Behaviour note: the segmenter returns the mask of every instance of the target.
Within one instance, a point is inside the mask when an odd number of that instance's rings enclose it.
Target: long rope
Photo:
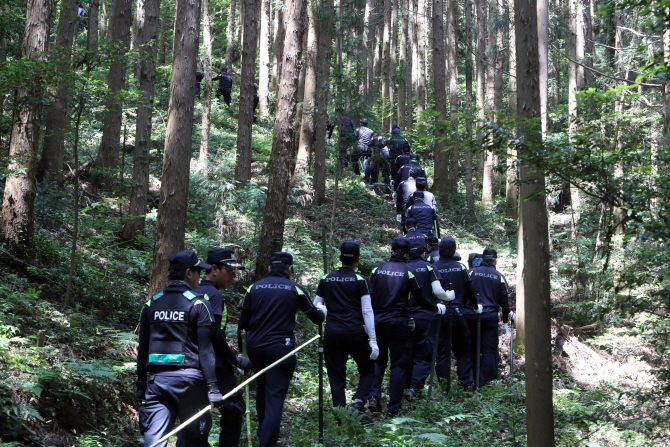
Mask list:
[[[313,342],[319,339],[319,335],[315,335],[314,337],[263,369],[258,372],[240,384],[224,396],[223,395],[223,400],[225,400],[261,375],[263,374],[289,357]],[[165,435],[157,441],[153,443],[150,447],[155,447],[168,439],[180,431],[192,422],[208,411],[212,410],[215,408],[209,405],[198,412],[169,433]]]

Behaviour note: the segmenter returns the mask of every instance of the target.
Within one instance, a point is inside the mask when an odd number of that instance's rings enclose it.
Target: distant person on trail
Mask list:
[[[204,73],[199,71],[196,72],[195,92],[195,96],[199,99],[201,95],[201,83],[204,78]]]
[[[343,114],[342,110],[338,109],[334,125],[330,128],[328,138],[329,140],[331,138],[335,126],[338,126],[338,158],[344,167],[348,167],[348,159],[352,152],[353,145],[356,141],[355,130],[352,121],[347,115]]]
[[[144,435],[144,445],[150,446],[171,430],[176,419],[185,420],[203,408],[211,405],[217,409],[225,403],[217,384],[215,352],[213,345],[213,332],[211,327],[214,322],[210,305],[203,295],[193,291],[197,286],[202,269],[211,269],[210,265],[201,262],[194,251],[181,251],[169,257],[169,281],[167,288],[156,294],[146,302],[141,312],[137,361],[137,398],[141,403],[139,414],[140,428]],[[209,410],[182,430],[183,438],[189,446],[203,447],[209,446],[208,438],[212,423],[211,414]]]
[[[378,182],[379,173],[381,169],[384,184],[390,185],[388,157],[388,149],[386,146],[386,138],[375,132],[370,139],[369,148],[371,151],[371,156],[368,157],[365,164],[365,175],[364,182],[370,184],[374,184]]]
[[[481,264],[481,259],[483,256],[482,254],[474,253],[470,253],[468,257],[468,264],[469,270],[471,270],[475,267],[479,267]]]
[[[253,95],[253,121],[255,124],[256,120],[256,113],[259,103],[259,97],[256,84],[255,86],[254,84]]]
[[[475,293],[481,297],[481,302],[476,311],[466,307],[465,312],[469,331],[475,341],[477,326],[477,313],[481,313],[481,358],[480,387],[484,386],[497,378],[498,372],[498,313],[501,308],[503,322],[500,335],[504,337],[508,332],[508,320],[510,316],[510,310],[508,301],[509,289],[505,277],[496,269],[497,259],[497,251],[491,248],[486,248],[483,253],[482,264],[471,271],[472,284]],[[476,359],[476,346],[471,346],[470,354],[472,364],[475,365]]]
[[[391,178],[394,179],[397,173],[405,164],[409,163],[410,159],[410,153],[411,147],[410,149],[409,145],[402,147],[402,154],[397,157],[392,164],[391,169]]]
[[[426,237],[427,251],[427,255],[426,260],[431,263],[435,263],[436,261],[440,259],[439,252],[439,240],[436,236],[433,235]]]
[[[252,367],[249,360],[241,355],[236,355],[228,345],[225,334],[225,329],[228,314],[221,290],[229,288],[235,279],[238,270],[243,270],[244,266],[237,262],[234,251],[229,249],[218,248],[209,250],[207,256],[207,262],[212,267],[206,270],[206,275],[199,285],[193,292],[197,294],[202,294],[210,304],[214,320],[211,327],[213,345],[216,358],[216,375],[218,387],[222,394],[226,394],[234,389],[238,384],[235,374],[236,367],[247,371]],[[223,447],[237,447],[240,439],[246,407],[242,391],[240,390],[225,401],[219,409],[221,416],[220,422],[221,430],[219,438],[219,445]],[[187,446],[181,431],[177,436],[177,447],[183,447]]]
[[[360,169],[358,165],[359,156],[369,156],[369,146],[371,138],[374,132],[369,128],[367,127],[368,121],[365,117],[360,120],[360,126],[354,133],[354,135],[357,140],[357,144],[352,159],[352,163],[354,163],[354,172],[356,175],[360,175]]]
[[[419,191],[423,192],[424,198],[424,202],[428,204],[432,207],[436,209],[436,203],[435,196],[431,193],[427,191],[427,178],[419,176],[416,179],[416,191]],[[414,198],[412,193],[407,199],[405,204],[405,208],[406,208],[414,204]]]
[[[417,225],[417,230],[428,236],[432,235],[440,237],[439,221],[435,209],[424,202],[423,191],[415,191],[414,196],[415,202],[412,206],[408,207],[405,214],[406,218],[412,218],[416,219]]]
[[[410,161],[401,168],[396,172],[394,180],[394,184],[397,191],[397,186],[403,181],[407,180],[410,171],[414,170],[418,171],[418,177],[426,177],[426,174],[419,164],[419,154],[410,154]]]
[[[408,148],[407,149],[409,153],[410,148],[409,141],[401,135],[401,131],[400,126],[394,125],[392,129],[391,136],[387,141],[387,145],[389,149],[389,161],[392,165],[395,162],[396,158],[404,153],[404,148]]]
[[[79,32],[85,28],[88,29],[88,18],[86,10],[84,9],[82,4],[78,4],[78,10],[77,14],[78,18],[78,23],[77,28]]]
[[[376,339],[374,316],[371,301],[371,288],[367,278],[355,272],[360,259],[360,244],[354,241],[347,241],[340,246],[340,260],[343,266],[322,277],[318,286],[314,306],[326,305],[328,315],[324,333],[324,355],[334,407],[346,408],[345,387],[347,383],[347,361],[350,355],[356,364],[360,377],[357,389],[353,396],[353,401],[349,408],[351,412],[363,415],[361,422],[372,423],[372,419],[365,415],[365,406],[370,395],[375,376],[375,361],[380,354]]]
[[[398,186],[396,194],[396,204],[397,220],[401,221],[400,220],[402,216],[405,213],[409,197],[417,190],[416,179],[417,175],[418,175],[417,171],[412,170],[408,179],[402,182]]]
[[[416,220],[412,218],[407,218],[403,224],[405,236],[412,244],[418,239],[424,241],[426,240],[426,235],[421,232],[417,230],[417,224]]]
[[[227,106],[230,106],[231,102],[231,93],[233,84],[232,79],[227,72],[227,68],[223,67],[220,74],[212,79],[215,81],[219,81],[218,89],[216,94],[218,98],[223,96],[223,99]]]

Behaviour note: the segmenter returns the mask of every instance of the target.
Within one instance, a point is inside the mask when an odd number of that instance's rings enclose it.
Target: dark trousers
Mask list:
[[[461,313],[454,310],[451,317],[452,327],[452,333],[451,350],[456,358],[458,381],[460,386],[466,388],[474,385],[474,376],[473,365],[471,359],[471,351],[472,343],[477,341],[472,339],[471,334],[468,328],[465,317]],[[439,379],[446,379],[451,371],[451,366],[448,361],[449,354],[448,350],[449,346],[447,316],[443,316],[440,329],[440,335],[436,365],[436,374]]]
[[[326,330],[324,338],[324,356],[334,407],[346,407],[345,391],[346,379],[346,363],[350,354],[356,363],[360,377],[357,390],[353,397],[354,400],[359,399],[366,402],[370,395],[375,376],[375,364],[370,358],[371,350],[369,346],[367,334],[362,330],[358,333],[337,333]]]
[[[295,354],[269,370],[258,378],[256,393],[256,408],[259,421],[258,432],[260,447],[271,447],[276,446],[279,437],[283,406],[296,365],[296,359]],[[290,352],[294,347],[292,342],[289,346],[281,344],[260,348],[249,348],[248,352],[254,371],[259,371]]]
[[[395,414],[400,411],[407,370],[411,362],[411,350],[413,343],[413,333],[408,324],[408,317],[385,322],[376,322],[376,335],[380,353],[378,358],[375,362],[375,378],[371,395],[377,399],[381,400],[381,389],[384,375],[389,359],[390,351],[390,364],[391,373],[389,387],[389,401],[387,407],[388,412]]]
[[[432,356],[435,340],[435,319],[415,319],[414,342],[411,351],[411,355],[412,361],[408,369],[408,375],[406,379],[407,386],[418,390],[423,389],[426,378],[429,376],[432,366]]]
[[[190,378],[155,375],[149,377],[145,399],[145,403],[141,406],[139,417],[144,436],[145,445],[150,446],[172,429],[176,418],[183,422],[202,409],[209,406],[207,385],[204,380]],[[208,438],[212,423],[209,410],[182,430],[185,446],[194,447],[209,447]],[[167,441],[159,445],[162,447],[167,445]]]
[[[481,343],[480,366],[481,370],[479,384],[480,388],[498,377],[498,313],[481,314]],[[473,370],[476,366],[477,319],[476,314],[466,314],[468,328],[470,332],[472,341],[470,352],[471,361]],[[473,375],[477,372],[473,371]]]
[[[226,105],[230,106],[231,102],[231,91],[217,90],[217,98],[219,98],[223,95],[223,99],[226,104]]]
[[[241,436],[243,421],[243,416],[246,411],[246,407],[243,395],[241,389],[232,396],[225,400],[223,406],[218,409],[221,417],[219,423],[221,427],[219,442],[219,447],[237,447]],[[230,366],[217,367],[216,371],[218,387],[222,395],[225,395],[238,385],[234,372],[234,367]],[[186,447],[183,437],[182,432],[178,432],[176,447]]]

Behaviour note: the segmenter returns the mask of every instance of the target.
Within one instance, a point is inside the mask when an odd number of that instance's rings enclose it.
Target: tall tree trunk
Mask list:
[[[428,11],[427,4],[428,0],[418,0],[417,23],[418,21],[417,32],[417,120],[417,124],[419,128],[424,126],[424,119],[423,115],[427,106],[427,86],[426,82],[427,78],[426,67],[427,50],[425,40],[428,28],[427,22],[429,18],[427,15]]]
[[[539,5],[546,5],[538,9],[538,27],[539,63],[541,114],[542,136],[546,141],[548,126],[548,55],[548,44],[549,40],[548,33],[549,20],[548,9],[548,0],[537,0]]]
[[[400,0],[401,18],[400,46],[399,55],[399,68],[398,91],[398,124],[403,130],[407,130],[406,114],[407,116],[407,99],[408,85],[411,81],[411,76],[408,77],[408,67],[409,31],[409,23],[410,23],[408,3],[412,2],[412,0]],[[411,87],[409,90],[411,95]]]
[[[327,106],[329,101],[330,67],[332,48],[332,37],[334,29],[334,24],[331,19],[334,15],[333,6],[333,0],[322,0],[320,5],[317,23],[318,47],[318,58],[316,95],[319,106],[316,128],[316,136],[314,160],[314,176],[315,202],[320,205],[325,201],[326,187],[326,133],[328,121]]]
[[[458,5],[457,0],[449,0],[447,12],[448,42],[447,47],[449,67],[450,123],[452,132],[457,135],[458,129],[459,98],[458,95],[458,61],[457,57],[458,37],[457,29],[458,19]],[[449,174],[449,184],[452,191],[456,191],[459,177],[459,138],[453,138],[451,142]]]
[[[664,117],[663,121],[662,140],[662,146],[665,148],[670,148],[670,82],[666,81],[663,88]],[[664,61],[666,66],[670,66],[670,29],[665,28],[663,32],[663,41]]]
[[[276,5],[274,13],[274,21],[275,25],[274,34],[274,43],[272,73],[272,80],[271,91],[277,91],[278,85],[278,80],[281,74],[281,68],[283,49],[283,45],[285,34],[284,11],[282,6]]]
[[[309,5],[308,16],[309,24],[307,46],[304,50],[305,72],[304,91],[300,135],[295,174],[309,172],[309,162],[312,145],[314,140],[315,122],[314,116],[315,108],[316,75],[318,46],[318,37],[316,28],[318,3],[317,0],[309,0]]]
[[[391,36],[390,59],[390,66],[389,70],[390,76],[389,101],[390,110],[389,125],[384,131],[392,132],[393,125],[398,125],[396,118],[397,110],[395,109],[396,105],[396,100],[395,96],[397,79],[396,78],[396,70],[398,58],[398,14],[399,0],[391,0],[392,13],[391,18]]]
[[[100,0],[100,15],[99,34],[99,38],[105,41],[108,41],[108,21],[109,19],[107,11],[107,0]]]
[[[362,98],[367,98],[369,94],[369,82],[370,76],[368,75],[368,71],[371,49],[369,45],[372,23],[371,23],[373,8],[374,10],[374,0],[366,0],[364,15],[364,27],[359,49],[361,57],[359,63],[364,69],[364,78],[359,87],[359,96]]]
[[[87,39],[87,50],[89,54],[87,57],[90,61],[96,54],[98,50],[98,30],[99,24],[98,20],[99,16],[99,0],[91,0],[90,5],[88,22]]]
[[[213,89],[212,48],[212,34],[211,30],[212,26],[210,15],[211,7],[210,0],[202,0],[203,18],[203,52],[201,56],[204,74],[205,85],[202,94],[202,105],[201,138],[199,156],[199,165],[202,172],[205,174],[208,168],[209,144],[211,125],[211,102]]]
[[[569,138],[572,145],[578,131],[577,126],[577,91],[581,86],[583,78],[583,68],[578,66],[574,61],[579,60],[579,49],[580,41],[579,37],[580,31],[577,29],[580,27],[579,16],[577,9],[580,7],[578,0],[569,0],[570,29],[569,33],[568,52],[570,58],[568,76],[569,83],[568,88]],[[571,206],[574,217],[573,221],[572,236],[575,237],[575,226],[580,217],[580,194],[579,190],[575,185],[570,184],[570,193]],[[582,68],[581,72],[578,68]]]
[[[508,108],[510,117],[515,115],[517,110],[517,85],[516,62],[516,47],[514,21],[514,4],[510,2],[509,15],[509,87]],[[518,203],[517,180],[517,151],[509,148],[508,152],[506,178],[506,216],[516,221],[518,220]]]
[[[376,98],[380,95],[382,86],[381,78],[382,74],[382,63],[383,41],[383,30],[384,22],[383,18],[384,12],[384,0],[379,0],[377,4],[377,17],[375,25],[375,33],[373,43],[374,50],[373,71],[373,78],[372,82],[373,90],[373,94]]]
[[[231,67],[233,63],[233,51],[235,35],[235,20],[236,4],[236,0],[229,0],[229,7],[227,25],[227,42],[225,54],[225,63],[227,67]]]
[[[121,234],[122,239],[128,241],[133,240],[136,236],[144,231],[149,183],[149,177],[152,124],[156,69],[155,59],[156,55],[156,48],[155,44],[157,37],[160,0],[138,0],[136,21],[139,25],[136,40],[137,49],[139,54],[138,72],[139,88],[141,95],[137,110],[135,141],[133,160],[133,172],[132,191],[130,196],[128,213],[130,218],[124,223]]]
[[[115,171],[118,165],[120,152],[120,140],[122,121],[122,107],[123,103],[122,92],[126,87],[126,53],[128,49],[130,34],[132,6],[132,0],[114,0],[110,22],[111,42],[116,48],[108,74],[108,94],[103,123],[103,128],[99,151],[97,158],[97,165],[108,172],[103,172],[102,178],[112,178],[111,170]]]
[[[260,35],[259,56],[259,84],[258,89],[260,113],[263,116],[269,116],[269,97],[270,71],[269,62],[270,64],[270,46],[271,24],[271,0],[262,0],[261,5]]]
[[[304,103],[301,99],[304,98],[306,71],[307,64],[304,59],[308,56],[305,52],[308,47],[308,39],[309,33],[307,28],[302,34],[301,48],[303,49],[302,56],[303,60],[301,61],[297,91],[297,95],[298,101],[296,109],[296,123],[301,124],[302,120]],[[300,136],[300,129],[295,133],[296,141],[294,147],[298,147]],[[305,26],[309,26],[309,20],[303,20],[302,22]],[[292,174],[295,170],[296,159],[292,166]]]
[[[476,0],[477,30],[477,44],[475,60],[476,80],[476,106],[478,110],[478,118],[482,121],[485,117],[485,79],[486,57],[486,25],[487,21],[486,14],[486,0]],[[484,153],[478,151],[477,156],[477,165],[476,176],[481,180],[483,172],[483,163]]]
[[[244,188],[251,176],[252,140],[253,104],[256,56],[260,4],[255,0],[244,0],[244,27],[240,89],[238,126],[237,133],[237,157],[235,169],[235,176],[238,188]]]
[[[593,0],[583,0],[582,7],[584,47],[584,64],[588,67],[593,67],[595,55],[595,46],[593,28],[594,15],[593,8],[594,10]],[[595,77],[593,71],[586,69],[588,70],[584,70],[584,83],[589,85],[595,81]]]
[[[407,99],[406,122],[406,128],[411,128],[414,121],[414,93],[418,84],[417,65],[417,53],[418,49],[417,44],[417,21],[416,10],[417,0],[408,0],[408,5],[409,9],[408,14],[409,26],[408,33],[409,37],[408,46],[408,59],[407,68],[412,72],[407,87]]]
[[[381,108],[382,116],[381,131],[383,132],[390,127],[390,102],[389,104],[391,85],[391,36],[392,32],[391,28],[392,4],[392,0],[386,0],[383,4],[383,11],[382,58],[382,93],[381,97],[382,101]]]
[[[466,91],[466,121],[465,125],[468,138],[472,138],[473,124],[472,116],[473,96],[473,74],[474,69],[472,44],[473,40],[473,25],[474,21],[472,0],[465,0],[465,21],[466,27],[465,31],[466,35],[466,52],[465,69]],[[465,148],[465,170],[466,204],[469,215],[474,213],[473,163],[472,145],[468,143]]]
[[[56,87],[52,89],[51,102],[47,109],[45,133],[41,163],[41,169],[46,180],[56,181],[61,189],[63,185],[63,172],[65,132],[69,103],[71,99],[71,82],[63,81]],[[77,25],[77,2],[73,0],[66,0],[61,3],[61,8],[57,31],[55,48],[59,51],[55,58],[57,74],[63,74],[70,69],[71,64],[73,39]]]
[[[554,426],[552,396],[552,366],[550,321],[551,317],[548,224],[544,190],[544,175],[522,160],[520,168],[521,188],[519,245],[523,258],[518,267],[517,305],[521,304],[520,318],[526,331],[525,343],[526,349],[527,427],[529,447],[549,447],[554,445]],[[518,129],[530,151],[542,146],[542,135],[521,120],[525,119],[536,119],[541,116],[540,91],[540,73],[539,36],[543,32],[537,30],[547,5],[546,0],[515,0],[515,18],[517,61],[517,112],[520,119]]]
[[[199,44],[200,0],[177,0],[175,7],[174,35],[168,116],[164,150],[154,252],[149,289],[149,297],[164,288],[167,282],[168,262],[169,256],[183,249],[184,242],[190,168],[194,106],[194,88]]]
[[[15,97],[15,106],[10,144],[8,172],[5,183],[2,209],[0,220],[4,239],[10,246],[23,247],[31,245],[34,231],[34,210],[36,161],[42,106],[42,91],[40,79],[28,78],[29,83],[17,86]],[[39,60],[43,58],[49,31],[49,3],[45,0],[28,0],[26,8],[25,30],[22,41],[22,56],[29,60]]]
[[[254,280],[260,279],[266,275],[271,254],[282,249],[291,166],[293,161],[295,135],[294,121],[296,110],[296,92],[298,84],[302,48],[303,21],[306,14],[307,0],[285,0],[286,31],[280,84],[278,96],[277,113],[274,125],[273,144],[269,165],[270,169],[268,184],[268,192],[259,245],[259,251],[255,269]]]
[[[496,121],[495,113],[499,112],[496,95],[503,90],[497,85],[497,74],[500,68],[499,62],[500,50],[498,46],[498,38],[500,31],[498,24],[499,20],[499,9],[497,0],[493,0],[489,2],[488,33],[488,54],[486,70],[486,98],[485,116],[488,121],[492,122]],[[484,164],[482,176],[482,198],[481,203],[488,206],[492,205],[494,190],[495,156],[493,152],[487,150],[484,155]]]
[[[157,44],[157,64],[160,66],[165,65],[166,59],[167,48],[166,39],[166,25],[167,21],[165,12],[164,14],[159,14],[158,37]]]
[[[444,11],[444,0],[432,0],[432,39],[433,85],[435,101],[434,110],[437,115],[435,119],[434,138],[434,155],[435,163],[433,189],[435,193],[445,196],[448,191],[450,185],[449,178],[449,157],[447,137],[448,133],[444,122],[447,118],[446,113],[446,81],[444,61],[446,57],[445,50]]]

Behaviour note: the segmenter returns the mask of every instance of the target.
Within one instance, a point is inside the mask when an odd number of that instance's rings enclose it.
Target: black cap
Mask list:
[[[412,218],[408,218],[404,220],[404,225],[410,228],[415,227],[417,226],[417,222],[416,219]]]
[[[409,153],[411,151],[411,147],[407,144],[402,147],[402,152],[405,153]]]
[[[427,185],[427,181],[426,177],[416,177],[416,182],[417,186],[422,185]]]
[[[271,266],[277,266],[282,265],[286,267],[293,265],[293,258],[291,254],[286,252],[275,252],[270,256],[270,260]]]
[[[396,237],[392,242],[392,253],[406,253],[410,250],[412,245],[409,239],[402,237]]]
[[[456,261],[460,261],[462,259],[460,254],[457,252],[455,252],[452,258],[452,259]]]
[[[245,269],[245,267],[237,262],[234,250],[228,249],[218,248],[220,249],[212,249],[208,251],[207,258],[207,262],[210,264],[222,264],[230,268],[235,269]]]
[[[410,160],[419,160],[419,158],[420,158],[418,154],[414,153],[410,155]]]
[[[366,125],[367,127],[368,122],[367,118],[363,118],[361,119],[360,120],[360,124]]]
[[[425,238],[417,238],[412,240],[412,246],[410,252],[414,254],[418,253],[422,253],[426,252],[427,248],[426,245]]]
[[[354,260],[360,258],[360,244],[355,241],[345,241],[340,247],[341,256],[345,258]]]
[[[172,271],[187,270],[185,269],[196,267],[204,269],[210,269],[211,265],[201,262],[198,258],[197,254],[193,251],[182,251],[169,256],[169,270]]]
[[[418,190],[414,192],[413,195],[415,199],[419,199],[423,200],[425,196],[424,197],[424,192],[420,190]]]
[[[494,249],[490,248],[486,248],[483,252],[483,260],[490,261],[491,261],[497,258],[497,251]]]
[[[227,67],[222,67],[221,71],[223,72],[227,72]]]
[[[435,236],[433,235],[431,235],[426,237],[426,243],[431,245],[434,246],[438,244],[439,243],[439,239]]]
[[[476,253],[470,253],[468,257],[468,263],[473,263],[475,259],[480,259],[482,258],[482,254]]]
[[[444,237],[440,242],[439,247],[440,249],[455,250],[456,248],[456,242],[454,238],[450,237]]]

